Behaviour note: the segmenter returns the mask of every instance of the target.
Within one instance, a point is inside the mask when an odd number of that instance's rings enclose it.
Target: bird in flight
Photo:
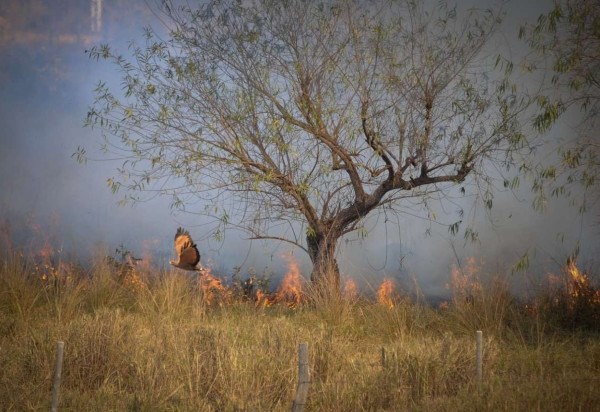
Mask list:
[[[200,260],[200,254],[188,231],[185,230],[179,226],[174,239],[174,244],[177,257],[177,261],[170,260],[170,264],[180,269],[192,271],[202,271],[197,266]]]

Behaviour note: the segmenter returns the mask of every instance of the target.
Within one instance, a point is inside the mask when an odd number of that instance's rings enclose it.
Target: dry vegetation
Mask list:
[[[243,299],[236,289],[216,297],[209,289],[199,287],[187,274],[172,272],[152,275],[121,271],[105,262],[85,271],[68,265],[39,267],[14,255],[0,264],[0,404],[5,411],[49,409],[56,341],[65,341],[65,357],[59,410],[202,411],[289,411],[297,382],[297,345],[308,341],[312,379],[306,410],[319,411],[400,410],[446,411],[467,410],[600,410],[600,315],[600,294],[587,283],[585,291],[567,287],[552,289],[526,306],[512,298],[503,282],[491,282],[487,288],[467,271],[452,275],[454,299],[441,309],[411,302],[400,295],[379,303],[353,296],[319,308],[306,304]],[[475,377],[475,330],[484,330],[484,381],[479,387]]]

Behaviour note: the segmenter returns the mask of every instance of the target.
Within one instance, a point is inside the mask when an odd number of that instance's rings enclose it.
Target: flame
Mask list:
[[[288,271],[281,283],[278,290],[275,295],[274,302],[285,302],[289,307],[294,308],[299,306],[303,300],[302,285],[302,278],[298,263],[294,256],[290,254],[283,257],[288,262]]]
[[[481,262],[478,263],[476,258],[470,257],[466,259],[466,264],[462,268],[452,264],[450,284],[446,284],[446,288],[451,290],[455,302],[472,301],[482,290],[482,286],[480,278],[481,268]]]
[[[141,259],[136,264],[139,269],[144,272],[149,273],[157,270],[154,264],[154,255],[153,251],[159,249],[160,245],[160,238],[151,238],[149,239],[144,239],[142,242],[142,246]]]
[[[567,292],[571,299],[570,303],[573,307],[578,301],[585,300],[589,303],[595,305],[600,305],[600,289],[594,290],[593,286],[590,284],[588,275],[580,271],[576,264],[575,260],[570,259],[567,263],[566,271],[568,275],[567,282]]]
[[[357,300],[359,295],[357,283],[352,279],[348,279],[345,284],[344,286],[343,293],[343,297],[347,300],[351,301],[355,301]]]
[[[569,277],[567,280],[567,284],[568,292],[571,297],[576,298],[580,297],[586,289],[589,289],[588,280],[587,275],[583,274],[576,265],[575,260],[570,260],[567,264],[566,270]]]
[[[135,268],[131,268],[133,269],[127,273],[122,280],[123,285],[127,288],[133,291],[138,292],[143,289],[147,286],[140,276],[137,272]]]
[[[54,250],[48,239],[46,239],[43,245],[37,253],[38,256],[46,262],[50,261],[51,258],[54,254]]]
[[[62,260],[60,255],[63,249],[55,248],[51,239],[47,232],[52,230],[52,227],[58,227],[59,221],[59,213],[53,212],[49,219],[51,227],[43,228],[41,224],[34,221],[32,216],[28,221],[28,227],[34,233],[30,244],[31,250],[30,254],[32,258],[33,266],[33,275],[44,283],[63,284],[69,283],[73,280],[74,268]]]
[[[54,255],[55,252],[50,240],[50,238],[45,232],[40,224],[32,221],[29,221],[29,227],[34,235],[31,243],[32,251],[32,255],[36,258],[42,261],[43,263],[48,265],[51,264],[51,259]],[[54,222],[57,218],[53,215],[52,221]],[[36,245],[38,246],[36,249]]]
[[[231,295],[231,291],[224,286],[221,280],[212,274],[212,269],[209,267],[203,267],[199,279],[200,287],[203,293],[204,299],[208,305],[218,302],[219,304],[230,300]]]
[[[139,260],[134,257],[129,251],[120,259],[111,257],[107,257],[107,262],[111,265],[113,272],[117,279],[124,287],[138,293],[142,289],[147,286],[146,284],[140,275],[137,264]]]
[[[256,292],[255,297],[256,301],[255,302],[255,306],[258,307],[267,307],[271,306],[272,302],[270,299],[268,294],[264,292],[260,289],[259,288]]]
[[[398,296],[394,282],[390,279],[385,278],[378,289],[377,294],[377,302],[382,305],[392,308],[395,306]]]

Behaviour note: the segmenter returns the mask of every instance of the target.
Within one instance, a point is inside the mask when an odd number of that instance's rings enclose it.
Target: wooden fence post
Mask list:
[[[57,345],[57,350],[53,382],[52,395],[51,412],[58,412],[58,407],[59,393],[62,374],[62,368],[64,349],[64,342],[58,340]]]
[[[478,385],[482,383],[483,376],[483,372],[482,361],[483,363],[482,350],[483,343],[482,340],[482,331],[478,330],[480,331],[476,331],[476,365],[477,381]]]
[[[292,408],[292,412],[302,412],[307,398],[310,380],[308,348],[308,343],[300,343],[298,350],[298,384],[296,394]]]

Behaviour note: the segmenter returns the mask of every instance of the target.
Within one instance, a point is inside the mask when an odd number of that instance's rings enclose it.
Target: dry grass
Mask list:
[[[307,409],[317,411],[403,410],[442,411],[469,410],[600,410],[600,340],[596,332],[559,329],[537,312],[532,316],[511,298],[502,282],[483,287],[467,302],[457,298],[441,311],[400,299],[392,308],[358,299],[350,302],[339,298],[293,309],[281,304],[266,307],[242,300],[207,302],[198,286],[185,274],[169,273],[121,281],[112,268],[100,263],[86,273],[80,270],[45,279],[21,259],[14,257],[1,263],[0,273],[0,406],[7,411],[49,409],[56,341],[66,342],[60,409],[78,411],[96,410],[135,411],[274,411],[290,409],[296,385],[296,354],[298,343],[308,341],[312,379]],[[475,329],[484,329],[484,382],[479,387],[475,380]]]

